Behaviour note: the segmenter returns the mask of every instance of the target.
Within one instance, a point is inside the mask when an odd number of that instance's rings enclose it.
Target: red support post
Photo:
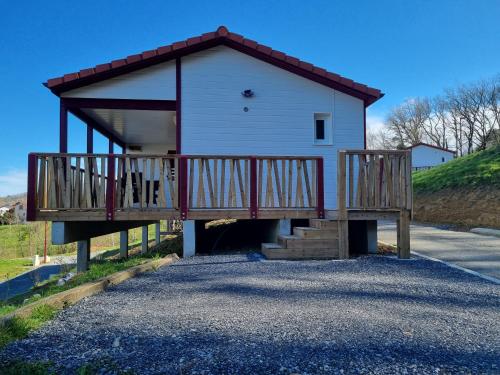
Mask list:
[[[108,141],[108,153],[110,154],[114,154],[114,143],[110,138]]]
[[[28,175],[27,198],[27,209],[26,216],[28,221],[34,221],[36,218],[36,194],[37,172],[37,155],[29,153],[28,158]]]
[[[179,156],[179,179],[178,186],[180,201],[180,208],[181,220],[186,220],[188,215],[188,197],[187,193],[188,185],[187,160],[187,156]]]
[[[59,152],[62,153],[67,153],[68,151],[68,111],[66,107],[61,100],[60,107],[60,137]]]
[[[324,206],[324,163],[323,158],[318,158],[317,161],[317,210],[318,218],[322,219],[325,217]]]
[[[87,152],[88,154],[92,154],[93,152],[93,128],[87,124]]]
[[[250,159],[250,217],[253,219],[257,219],[258,215],[257,184],[257,158],[253,155]]]
[[[107,175],[106,198],[106,220],[110,221],[114,220],[115,196],[116,189],[115,174],[115,157],[112,153],[108,157]]]

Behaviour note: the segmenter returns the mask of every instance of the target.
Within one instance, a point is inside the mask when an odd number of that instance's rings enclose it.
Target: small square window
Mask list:
[[[317,145],[332,145],[332,128],[331,113],[314,113],[314,143]]]
[[[319,140],[324,140],[325,138],[325,120],[323,119],[316,119],[316,139]]]

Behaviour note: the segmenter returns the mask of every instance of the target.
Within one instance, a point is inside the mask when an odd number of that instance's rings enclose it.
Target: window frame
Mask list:
[[[318,146],[325,145],[330,146],[328,145],[333,145],[333,132],[332,113],[328,112],[313,112],[313,144]],[[317,132],[317,120],[324,120],[324,127],[323,131],[324,139],[318,139],[316,134]]]

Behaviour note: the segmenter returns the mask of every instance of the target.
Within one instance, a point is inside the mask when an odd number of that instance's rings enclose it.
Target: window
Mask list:
[[[331,115],[328,113],[314,113],[314,143],[318,145],[332,145],[332,128]]]
[[[443,156],[442,158],[442,162],[445,162],[445,158]]]

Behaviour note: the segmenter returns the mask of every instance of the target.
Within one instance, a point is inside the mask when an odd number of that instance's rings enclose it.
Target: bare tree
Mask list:
[[[430,102],[426,99],[417,98],[408,100],[399,106],[391,110],[387,118],[387,123],[389,128],[395,135],[398,139],[398,148],[417,144],[423,141],[424,133],[424,125],[426,121],[428,121],[431,111]]]

